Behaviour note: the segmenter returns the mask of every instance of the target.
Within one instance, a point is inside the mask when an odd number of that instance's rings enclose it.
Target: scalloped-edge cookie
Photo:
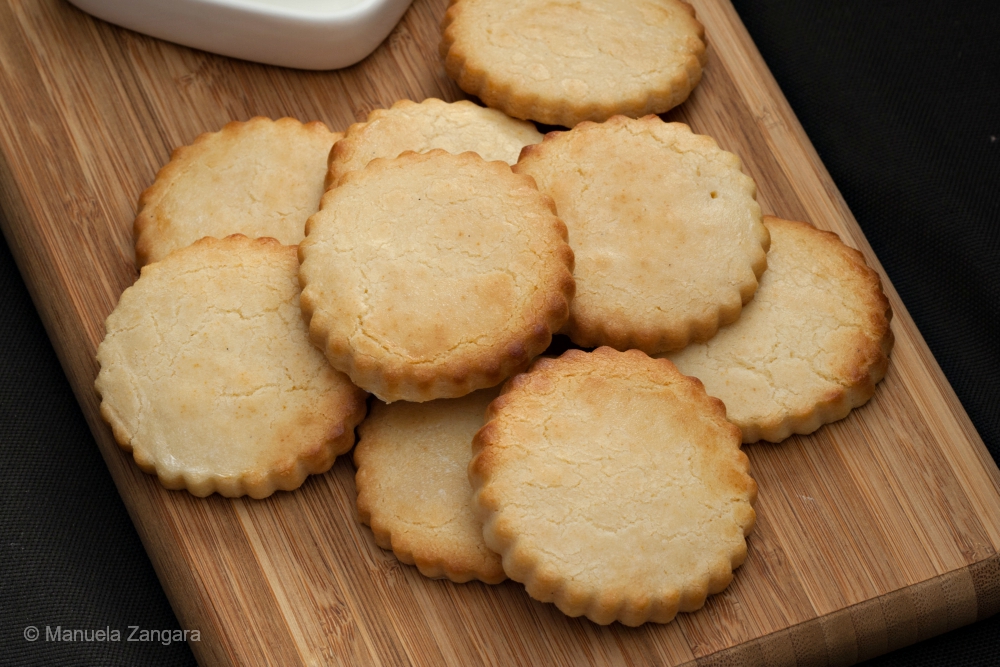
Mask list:
[[[221,238],[237,233],[252,237],[271,237],[286,245],[298,244],[303,238],[305,220],[319,209],[330,150],[342,134],[330,131],[322,122],[303,123],[290,117],[276,120],[257,116],[245,122],[232,121],[217,132],[201,134],[191,145],[177,148],[168,163],[158,173],[154,182],[140,197],[134,227],[136,262],[138,267],[163,259],[171,252],[207,236]]]
[[[843,244],[835,233],[819,230],[808,224],[764,216],[773,241],[768,255],[769,267],[752,302],[747,305],[738,321],[722,329],[713,339],[666,356],[684,373],[701,379],[708,393],[724,401],[729,419],[740,427],[746,444],[763,439],[777,443],[793,434],[808,434],[827,423],[844,418],[854,408],[867,402],[886,373],[894,338],[890,328],[891,310],[877,273],[867,266],[861,253]]]
[[[441,54],[448,74],[463,90],[513,117],[569,127],[585,120],[602,121],[617,114],[635,117],[665,112],[685,100],[701,78],[705,57],[704,27],[695,19],[692,7],[681,0],[642,0],[634,3],[617,0],[589,0],[580,3],[561,0],[453,0],[442,22]]]
[[[352,125],[330,153],[329,170],[326,183],[328,187],[335,185],[346,172],[363,168],[374,158],[395,158],[405,151],[424,152],[434,149],[441,149],[454,154],[473,151],[488,161],[502,161],[512,164],[516,162],[523,146],[541,142],[543,137],[531,123],[511,118],[497,110],[484,108],[466,100],[449,103],[431,97],[419,103],[402,99],[389,108],[371,111],[366,122]]]
[[[374,159],[365,169],[347,173],[338,186],[325,193],[320,211],[307,221],[307,237],[300,246],[302,302],[313,340],[336,368],[348,374],[356,384],[386,402],[453,398],[500,383],[549,346],[553,332],[565,323],[573,293],[573,254],[566,242],[566,229],[549,197],[539,193],[530,177],[513,174],[506,162],[487,162],[471,151],[455,156],[440,149],[421,154],[408,152],[395,159]]]
[[[443,399],[422,403],[399,402],[388,405],[377,401],[358,431],[358,443],[354,450],[358,510],[361,521],[371,527],[377,544],[384,549],[391,549],[399,560],[417,567],[424,576],[447,579],[460,583],[475,579],[495,585],[506,578],[498,555],[490,550],[483,541],[482,525],[474,512],[467,470],[472,454],[472,439],[484,422],[487,407],[500,391],[492,387],[455,399]]]
[[[365,415],[365,394],[326,362],[321,352],[312,347],[299,307],[296,248],[267,238],[253,240],[237,235],[221,239],[207,238],[143,268],[137,283],[125,290],[106,322],[106,335],[96,354],[101,369],[94,386],[101,396],[100,414],[111,426],[117,441],[145,472],[156,474],[166,489],[186,489],[198,497],[216,492],[231,497],[246,495],[258,498],[300,486],[308,475],[328,471],[336,456],[352,448],[355,427]]]
[[[706,341],[723,325],[738,319],[743,304],[750,300],[767,265],[768,233],[762,222],[753,179],[742,173],[740,158],[719,148],[713,138],[692,133],[685,124],[664,122],[654,115],[635,120],[617,116],[601,124],[584,122],[567,132],[550,132],[542,143],[526,147],[513,171],[534,177],[540,190],[554,198],[559,215],[569,229],[569,238],[576,257],[576,294],[564,332],[580,347],[610,346],[620,350],[635,348],[651,354],[682,348],[692,341]]]
[[[524,583],[530,597],[554,604],[570,617],[583,615],[603,625],[617,620],[632,627],[648,621],[667,623],[678,613],[700,609],[708,595],[723,591],[747,555],[746,539],[755,521],[756,482],[749,476],[749,461],[740,448],[740,431],[726,419],[722,402],[707,395],[698,380],[681,375],[671,363],[634,350],[622,353],[605,347],[590,353],[572,349],[556,359],[541,357],[530,370],[511,379],[488,409],[486,425],[476,434],[469,474],[487,545],[502,556],[504,569],[510,578]]]

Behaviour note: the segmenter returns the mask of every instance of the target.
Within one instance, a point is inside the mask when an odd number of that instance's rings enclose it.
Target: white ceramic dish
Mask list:
[[[413,0],[69,0],[83,11],[112,23],[159,38],[222,55],[287,67],[321,70],[345,67],[363,59],[381,43],[400,19]]]

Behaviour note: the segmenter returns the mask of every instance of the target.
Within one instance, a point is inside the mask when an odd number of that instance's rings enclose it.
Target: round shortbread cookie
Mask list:
[[[616,620],[633,626],[649,621],[668,623],[679,612],[700,609],[708,595],[723,591],[746,556],[746,537],[755,522],[756,482],[748,475],[749,461],[740,448],[740,431],[726,420],[722,402],[707,395],[699,381],[683,376],[668,361],[653,359],[637,350],[622,353],[606,347],[588,353],[572,349],[556,359],[542,357],[525,373],[511,379],[488,409],[486,425],[475,436],[469,474],[487,546],[501,554],[506,575],[525,584],[529,596],[552,603],[569,616],[584,615],[602,625]]]
[[[441,149],[454,154],[473,151],[488,161],[500,160],[512,165],[516,162],[523,146],[541,142],[543,137],[531,123],[511,118],[498,111],[481,107],[469,101],[447,103],[430,97],[419,104],[409,100],[400,100],[389,109],[378,109],[369,114],[367,122],[352,125],[331,152],[327,180],[327,187],[335,185],[346,172],[363,168],[374,158],[395,158],[405,151],[424,152],[434,149]]]
[[[565,323],[573,290],[573,254],[566,242],[566,226],[556,217],[551,198],[539,193],[530,177],[515,175],[504,162],[486,162],[473,152],[456,155],[438,149],[422,154],[408,152],[395,159],[375,159],[363,170],[350,172],[324,196],[320,211],[307,222],[307,236],[300,247],[303,312],[309,317],[312,338],[334,366],[385,402],[405,400],[418,402],[465,395],[476,389],[493,386],[521,368],[548,346],[553,332]]]
[[[160,170],[154,182],[140,197],[134,227],[136,262],[139,267],[162,259],[174,250],[185,247],[205,236],[221,238],[235,233],[253,237],[271,237],[286,245],[298,244],[303,238],[305,220],[317,211],[323,191],[329,153],[342,134],[330,132],[322,122],[303,123],[290,117],[277,120],[256,117],[246,122],[230,122],[218,132],[202,134],[191,145],[175,149],[169,163]]]
[[[894,339],[889,324],[892,313],[876,273],[866,265],[861,253],[844,245],[834,233],[818,230],[806,223],[788,221],[768,216],[763,219],[772,236],[768,269],[752,302],[747,305],[739,320],[721,330],[708,342],[691,346],[667,356],[685,374],[700,378],[709,394],[725,402],[728,418],[742,429],[744,443],[767,440],[777,443],[795,433],[807,434],[832,421],[839,420],[873,396],[876,384],[884,377]]]
[[[634,117],[664,112],[683,102],[700,80],[705,59],[704,31],[689,4],[678,0],[589,0],[570,2],[563,0],[454,0],[443,19],[441,51],[447,72],[464,91],[477,96],[487,105],[517,118],[570,127],[584,120],[602,121],[618,113]]]
[[[526,147],[513,171],[534,177],[540,190],[554,198],[561,219],[565,222],[576,258],[575,278],[577,289],[565,331],[582,348],[608,345],[621,350],[636,348],[651,354],[680,348],[692,341],[708,340],[720,326],[738,318],[743,304],[750,300],[767,265],[768,231],[762,224],[754,180],[742,173],[739,157],[720,149],[711,137],[693,134],[685,124],[665,123],[653,115],[636,121],[619,115],[602,124],[583,123],[570,131],[549,133],[542,144]]]
[[[478,391],[458,399],[444,399],[423,403],[399,402],[389,405],[376,401],[367,419],[359,426],[359,440],[354,452],[360,520],[371,527],[378,545],[393,552],[403,562],[416,565],[423,576],[448,579],[462,584],[474,578],[495,585],[506,578],[498,555],[490,550],[483,540],[482,525],[474,512],[467,470],[472,454],[472,438],[483,424],[487,406],[499,393],[498,387]]]
[[[239,235],[221,239],[207,238],[143,268],[139,280],[124,292],[106,322],[106,336],[96,352],[101,369],[94,386],[102,397],[101,414],[112,427],[116,439],[144,471],[156,474],[165,487],[203,496],[216,492],[229,497],[248,495],[258,498],[300,486],[307,475],[327,471],[337,455],[352,448],[355,427],[365,415],[365,394],[326,362],[321,352],[311,345],[299,306],[296,249],[269,238],[251,240]]]

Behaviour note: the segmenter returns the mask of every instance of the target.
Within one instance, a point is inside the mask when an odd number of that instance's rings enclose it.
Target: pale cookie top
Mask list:
[[[669,356],[683,373],[700,378],[710,395],[720,398],[726,405],[728,418],[742,429],[744,443],[763,439],[777,443],[794,433],[809,434],[824,424],[842,418],[869,399],[888,368],[888,356],[894,341],[889,325],[891,311],[877,274],[867,267],[861,254],[843,244],[835,234],[815,229],[810,224],[764,217],[773,241],[768,256],[769,267],[753,300],[747,305],[738,321],[724,328],[707,343],[690,346]]]
[[[328,470],[337,455],[351,449],[354,427],[365,414],[365,394],[332,368],[311,344],[299,309],[296,249],[266,238],[251,240],[240,235],[221,239],[207,238],[143,268],[139,280],[125,291],[106,322],[106,336],[96,352],[101,368],[95,385],[102,398],[101,414],[113,429],[117,441],[146,472],[155,473],[168,489],[186,488],[195,495],[262,496],[300,486],[307,475]]]
[[[486,162],[473,152],[456,155],[437,150],[421,154],[409,152],[395,159],[375,159],[364,170],[349,172],[336,187],[325,194],[320,211],[307,222],[307,236],[300,247],[303,310],[309,318],[312,337],[334,367],[347,373],[355,383],[387,402],[398,400],[420,401],[459,396],[499,383],[549,346],[552,333],[565,322],[573,292],[573,254],[566,242],[566,230],[549,198],[538,192],[531,178],[513,174],[505,162]]]
[[[637,350],[621,353],[605,347],[590,353],[572,349],[556,359],[541,357],[528,372],[511,378],[487,412],[487,423],[476,436],[469,475],[487,546],[501,554],[508,577],[523,582],[532,598],[554,603],[569,616],[584,615],[602,625],[616,620],[633,627],[647,621],[668,622],[679,612],[700,609],[708,595],[722,591],[746,556],[746,536],[754,526],[756,485],[748,473],[749,461],[740,449],[740,431],[726,420],[722,402],[708,396],[699,381],[683,376],[668,361],[652,359]]]
[[[330,132],[320,121],[304,124],[292,118],[284,118],[274,121],[260,116],[245,122],[229,122],[220,132],[201,134],[192,145],[175,149],[169,163],[160,170],[154,183],[141,194],[134,226],[136,261],[139,267],[162,259],[169,253],[206,236],[220,238],[233,234],[241,234],[251,237],[272,237],[287,245],[296,244],[303,239],[305,220],[317,211],[323,191],[328,157],[333,144],[343,134]]]
[[[369,416],[359,428],[359,440],[354,452],[359,515],[362,521],[371,526],[378,546],[393,551],[402,562],[416,565],[423,576],[444,577],[460,583],[476,578],[488,583],[498,583],[506,578],[498,555],[490,550],[483,541],[482,526],[472,507],[472,490],[466,473],[472,454],[472,438],[484,423],[486,407],[500,393],[498,388],[481,390],[457,399],[443,399],[422,403],[399,402],[388,405],[376,401]]]
[[[488,161],[502,160],[510,164],[515,163],[523,146],[541,142],[543,137],[531,123],[513,119],[498,111],[481,107],[469,101],[448,103],[432,98],[419,103],[408,100],[399,100],[389,109],[378,109],[369,114],[367,122],[352,125],[331,152],[327,185],[335,185],[346,172],[362,168],[375,158],[394,158],[406,151],[424,152],[434,149],[441,149],[454,154],[473,151]]]
[[[568,132],[548,134],[542,144],[527,147],[513,171],[534,177],[540,190],[554,198],[561,219],[565,222],[576,258],[575,278],[578,286],[565,332],[581,347],[608,345],[622,350],[636,348],[651,354],[681,348],[689,342],[709,339],[721,325],[735,320],[757,287],[757,279],[765,269],[768,233],[761,221],[754,180],[742,173],[739,157],[720,149],[711,137],[693,134],[685,124],[661,122],[655,115],[634,121],[620,116],[601,124],[583,123]]]
[[[689,4],[678,0],[586,0],[580,3],[563,0],[454,0],[442,23],[443,36],[440,48],[447,72],[464,91],[477,96],[487,105],[515,117],[570,127],[584,120],[603,121],[617,113],[637,117],[664,112],[684,101],[700,80],[705,59],[704,31]]]

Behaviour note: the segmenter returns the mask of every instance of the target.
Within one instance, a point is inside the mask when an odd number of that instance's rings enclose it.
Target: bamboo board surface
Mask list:
[[[726,592],[710,598],[704,609],[664,626],[599,626],[529,599],[516,582],[493,586],[427,580],[376,546],[370,532],[356,521],[352,464],[348,455],[298,490],[261,501],[194,497],[164,490],[119,450],[97,411],[95,351],[119,294],[135,280],[131,228],[137,198],[173,149],[230,121],[259,115],[321,120],[337,131],[400,98],[462,97],[445,75],[437,53],[438,27],[447,0],[417,0],[380,50],[356,67],[335,72],[309,73],[251,64],[178,47],[96,21],[61,0],[0,0],[0,204],[7,239],[97,441],[183,627],[202,632],[192,648],[203,665],[588,664],[851,664],[1000,611],[1000,474],[885,275],[896,340],[888,375],[869,404],[811,436],[746,446],[760,492],[748,559]],[[764,213],[805,220],[838,233],[882,273],[878,262],[727,0],[692,0],[710,42],[705,78],[689,100],[666,117],[688,123],[743,159],[745,170],[756,179]]]

